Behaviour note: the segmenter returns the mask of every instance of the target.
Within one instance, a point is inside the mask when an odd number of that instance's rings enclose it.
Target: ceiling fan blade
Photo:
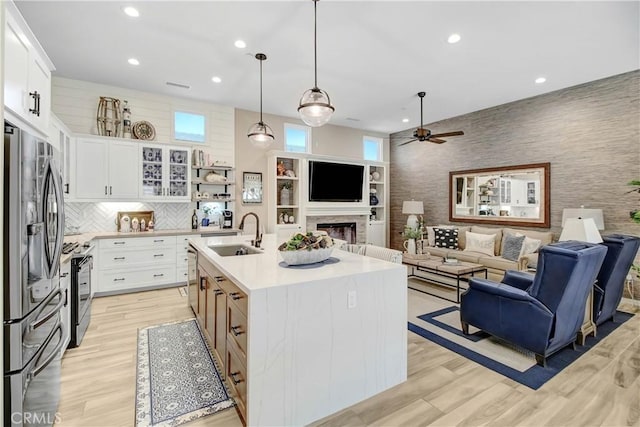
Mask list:
[[[428,141],[433,143],[440,144],[441,144],[447,141],[440,139],[431,137],[431,138],[428,139]]]
[[[442,137],[455,136],[464,135],[464,132],[462,131],[452,131],[454,132],[450,132],[435,134],[431,135],[431,137],[437,137],[435,138]]]
[[[410,140],[401,144],[398,145],[400,146],[405,145],[415,141],[417,141],[417,139],[413,139],[411,140]]]

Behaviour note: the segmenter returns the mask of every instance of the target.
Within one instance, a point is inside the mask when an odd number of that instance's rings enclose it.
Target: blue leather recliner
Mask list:
[[[607,246],[608,250],[597,278],[598,281],[595,287],[593,306],[593,315],[596,325],[600,325],[608,320],[613,319],[623,294],[624,284],[632,263],[638,252],[640,245],[640,238],[636,236],[613,234],[615,235],[602,236],[603,240],[602,245]]]
[[[472,325],[492,335],[534,352],[539,365],[545,366],[547,357],[570,344],[574,343],[583,320],[587,298],[606,255],[607,248],[602,245],[573,241],[567,241],[544,246],[540,251],[537,270],[532,282],[528,273],[507,271],[501,284],[484,279],[476,278],[470,279],[469,288],[461,297],[460,314],[463,333],[468,334],[468,326]]]

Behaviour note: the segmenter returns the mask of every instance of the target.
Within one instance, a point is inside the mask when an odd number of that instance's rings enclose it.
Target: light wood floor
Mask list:
[[[594,348],[536,391],[532,390],[410,332],[408,336],[408,381],[314,424],[325,426],[360,426],[369,425],[392,426],[454,425],[539,426],[609,426],[640,425],[640,316],[636,315]],[[92,322],[80,348],[67,351],[62,361],[61,426],[133,426],[134,422],[137,329],[148,326],[193,317],[185,299],[176,288],[94,299],[92,309]],[[233,408],[188,424],[190,426],[240,426],[241,422]],[[625,310],[640,312],[637,307],[625,306]]]

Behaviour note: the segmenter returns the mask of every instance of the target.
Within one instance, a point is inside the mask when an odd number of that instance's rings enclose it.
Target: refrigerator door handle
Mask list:
[[[45,251],[47,255],[48,266],[48,277],[53,278],[58,268],[62,250],[64,235],[64,204],[60,178],[59,174],[57,174],[56,164],[53,159],[49,159],[46,169],[47,170],[44,181],[42,199],[43,213],[43,217],[45,225]],[[48,199],[49,191],[51,184],[55,198],[57,226],[53,251],[49,254],[49,241],[48,218],[50,214],[49,209],[49,201]]]
[[[56,347],[45,360],[45,361],[35,367],[32,371],[27,374],[28,380],[29,382],[34,378],[52,362],[58,355],[64,344],[64,332],[62,328],[62,324],[59,322],[53,332],[42,345],[42,349],[46,348],[56,334],[60,331],[60,341]],[[38,358],[43,355],[41,354]]]
[[[45,323],[60,311],[60,310],[65,304],[65,300],[62,295],[63,291],[59,288],[56,292],[49,296],[43,304],[44,307],[49,304],[56,296],[60,296],[60,302],[51,310],[43,317],[39,318],[28,325],[28,330],[32,331],[43,325]]]

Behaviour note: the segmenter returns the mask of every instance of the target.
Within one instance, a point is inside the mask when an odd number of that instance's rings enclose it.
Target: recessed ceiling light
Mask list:
[[[409,121],[409,119],[407,118],[403,118],[402,121],[404,123],[408,123]]]
[[[461,40],[461,36],[459,34],[455,33],[453,34],[451,34],[448,38],[448,43],[453,44],[458,42]]]
[[[127,8],[126,6],[123,10],[125,14],[131,17],[139,17],[139,12],[136,8],[129,6]]]
[[[129,57],[128,62],[130,65],[135,65],[135,66],[139,65],[139,61],[135,58],[130,58]]]
[[[220,77],[216,76],[213,76],[211,80],[215,83],[221,83],[222,79]]]
[[[246,48],[246,42],[242,40],[236,40],[234,44],[235,46],[236,47],[241,49]]]
[[[538,77],[537,79],[536,77],[535,83],[537,84],[541,84],[545,82],[546,82],[546,78],[544,77]]]

